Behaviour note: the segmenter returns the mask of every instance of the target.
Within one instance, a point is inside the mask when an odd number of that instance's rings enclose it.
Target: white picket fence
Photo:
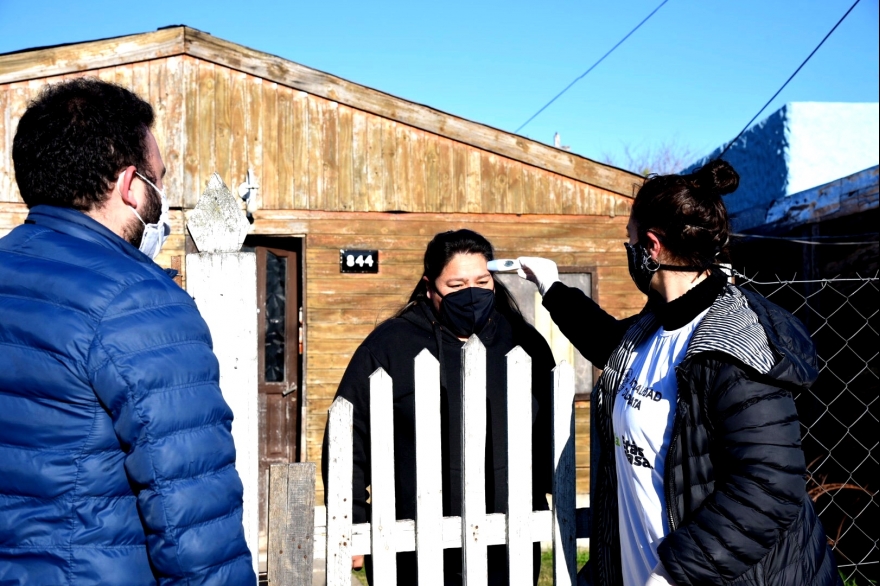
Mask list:
[[[485,502],[486,388],[486,351],[475,335],[463,346],[462,457],[462,516],[442,517],[439,363],[426,349],[415,358],[416,520],[396,520],[395,507],[392,380],[382,368],[370,376],[371,479],[371,523],[352,524],[352,405],[342,397],[334,400],[329,417],[329,476],[325,527],[316,530],[316,544],[326,538],[326,586],[351,586],[351,556],[372,554],[374,586],[396,585],[396,552],[416,551],[420,586],[442,586],[443,549],[461,548],[464,585],[478,586],[487,584],[487,545],[507,544],[510,585],[533,586],[533,542],[552,542],[554,585],[569,586],[576,582],[576,537],[586,537],[587,511],[575,510],[574,371],[565,361],[554,369],[552,450],[554,455],[552,511],[532,511],[531,438],[531,358],[518,346],[507,355],[508,513],[486,514]]]

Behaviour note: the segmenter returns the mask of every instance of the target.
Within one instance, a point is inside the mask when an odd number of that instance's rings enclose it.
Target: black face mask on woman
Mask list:
[[[630,275],[636,286],[641,292],[647,295],[650,290],[650,283],[653,276],[661,267],[659,263],[651,258],[650,254],[644,246],[640,243],[633,245],[628,243],[624,243],[627,252],[628,266]]]
[[[628,265],[630,276],[639,290],[647,296],[650,291],[650,285],[653,275],[660,270],[665,270],[681,272],[701,272],[708,270],[709,266],[687,265],[674,265],[662,264],[652,258],[647,249],[640,242],[633,245],[624,242],[627,253]]]
[[[481,331],[488,321],[494,307],[495,299],[494,290],[477,287],[468,287],[454,292],[444,296],[434,289],[442,301],[440,305],[439,316],[440,322],[458,337],[467,337]]]

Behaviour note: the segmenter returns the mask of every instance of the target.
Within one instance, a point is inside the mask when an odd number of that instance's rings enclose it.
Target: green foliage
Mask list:
[[[538,586],[553,586],[552,559],[552,552],[548,550],[541,553],[541,570],[538,582]],[[577,549],[577,555],[576,568],[579,570],[586,563],[589,558],[588,550],[584,549]]]
[[[368,582],[366,576],[364,568],[360,568],[362,569],[356,571],[352,570],[352,575],[356,577],[359,582],[364,586],[368,586]]]
[[[538,586],[553,586],[552,571],[552,555],[551,551],[542,551],[541,558],[541,569],[538,584]],[[579,569],[586,563],[589,557],[588,551],[584,549],[577,550],[577,558],[576,567]],[[368,585],[364,569],[351,572],[360,582],[364,586]],[[852,583],[847,582],[845,586],[855,586],[854,582]]]
[[[850,578],[848,580],[846,576],[842,571],[839,571],[842,581],[843,579],[844,586],[859,586],[854,576]],[[875,585],[878,583],[873,580],[868,580],[868,584]]]

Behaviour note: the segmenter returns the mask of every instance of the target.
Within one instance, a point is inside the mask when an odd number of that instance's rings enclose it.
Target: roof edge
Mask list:
[[[641,176],[520,136],[400,98],[288,60],[219,38],[187,26],[179,26],[146,33],[0,55],[0,84],[17,82],[184,54],[248,74],[386,118],[465,144],[565,176],[629,198],[633,197],[633,187],[642,180]]]
[[[183,54],[185,45],[185,30],[196,30],[181,26],[177,27],[160,29],[156,31],[77,43],[71,43],[14,52],[0,55],[0,84],[20,82],[84,71],[92,70],[135,62],[167,57]]]

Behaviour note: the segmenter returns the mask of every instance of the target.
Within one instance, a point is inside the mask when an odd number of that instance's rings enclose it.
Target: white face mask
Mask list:
[[[148,179],[138,172],[134,172],[138,177],[149,185],[159,193],[161,197],[161,213],[157,223],[147,224],[138,213],[136,209],[131,208],[136,217],[144,224],[144,231],[139,250],[152,259],[156,258],[169,235],[171,231],[169,219],[169,208],[166,196],[164,190],[160,189]]]

